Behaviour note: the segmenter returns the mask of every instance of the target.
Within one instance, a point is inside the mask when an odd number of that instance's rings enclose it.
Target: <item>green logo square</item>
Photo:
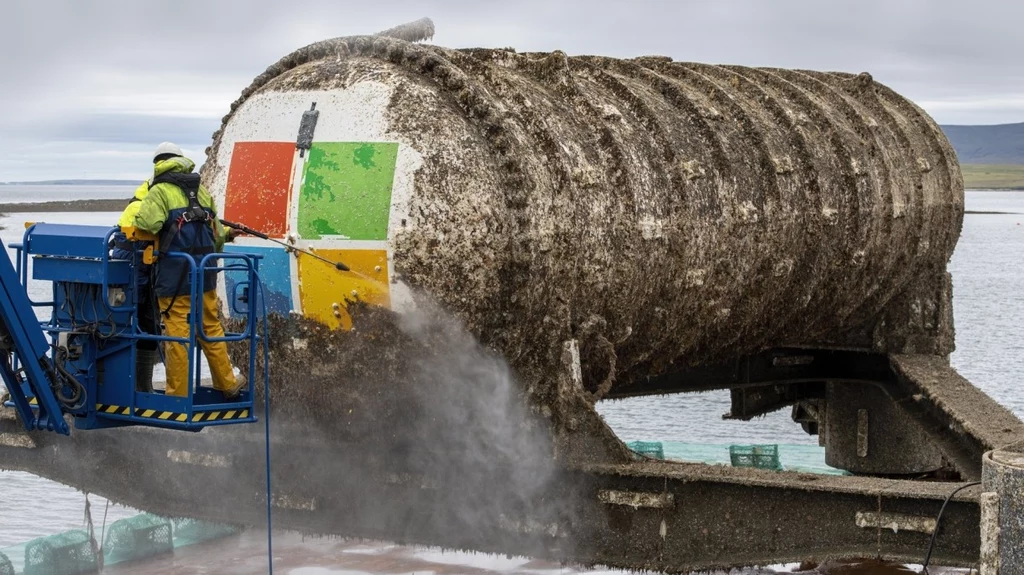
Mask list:
[[[399,143],[365,142],[312,143],[304,169],[302,185],[299,198],[298,232],[304,239],[318,239],[324,236],[338,236],[355,240],[387,240],[392,190]]]

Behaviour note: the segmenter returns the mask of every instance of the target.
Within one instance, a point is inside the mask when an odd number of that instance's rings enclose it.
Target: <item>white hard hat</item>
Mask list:
[[[169,142],[164,142],[159,144],[154,153],[154,161],[159,156],[166,154],[171,154],[177,156],[183,156],[183,153],[180,147],[173,143]]]

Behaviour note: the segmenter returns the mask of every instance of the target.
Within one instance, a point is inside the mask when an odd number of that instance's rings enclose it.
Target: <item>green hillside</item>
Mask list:
[[[1012,190],[1024,190],[1024,164],[1005,164],[1001,165],[983,164],[961,164],[966,189],[989,189]]]
[[[1024,165],[1024,122],[1020,123],[995,125],[946,125],[941,128],[953,146],[961,164],[987,164],[992,165],[1009,164]]]
[[[966,189],[981,189],[1024,190],[1024,123],[994,125],[945,125],[941,127],[955,150],[963,172]]]

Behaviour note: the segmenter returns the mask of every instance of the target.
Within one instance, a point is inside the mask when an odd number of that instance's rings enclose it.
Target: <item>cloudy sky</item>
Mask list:
[[[173,140],[202,163],[202,152],[233,99],[267,66],[298,47],[326,38],[374,32],[428,15],[438,28],[433,43],[450,47],[513,47],[522,52],[555,50],[622,57],[658,54],[684,61],[871,72],[875,78],[917,102],[943,125],[1024,122],[1024,3],[1014,0],[532,0],[304,0],[293,2],[281,0],[3,0],[0,40],[0,181],[70,178],[123,178],[140,180],[148,176],[150,151],[162,140]]]

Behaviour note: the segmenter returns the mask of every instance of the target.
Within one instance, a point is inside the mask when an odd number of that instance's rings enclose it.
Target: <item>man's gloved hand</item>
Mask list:
[[[228,228],[225,235],[225,242],[228,243],[232,242],[237,236],[241,234],[239,230],[232,228]]]

